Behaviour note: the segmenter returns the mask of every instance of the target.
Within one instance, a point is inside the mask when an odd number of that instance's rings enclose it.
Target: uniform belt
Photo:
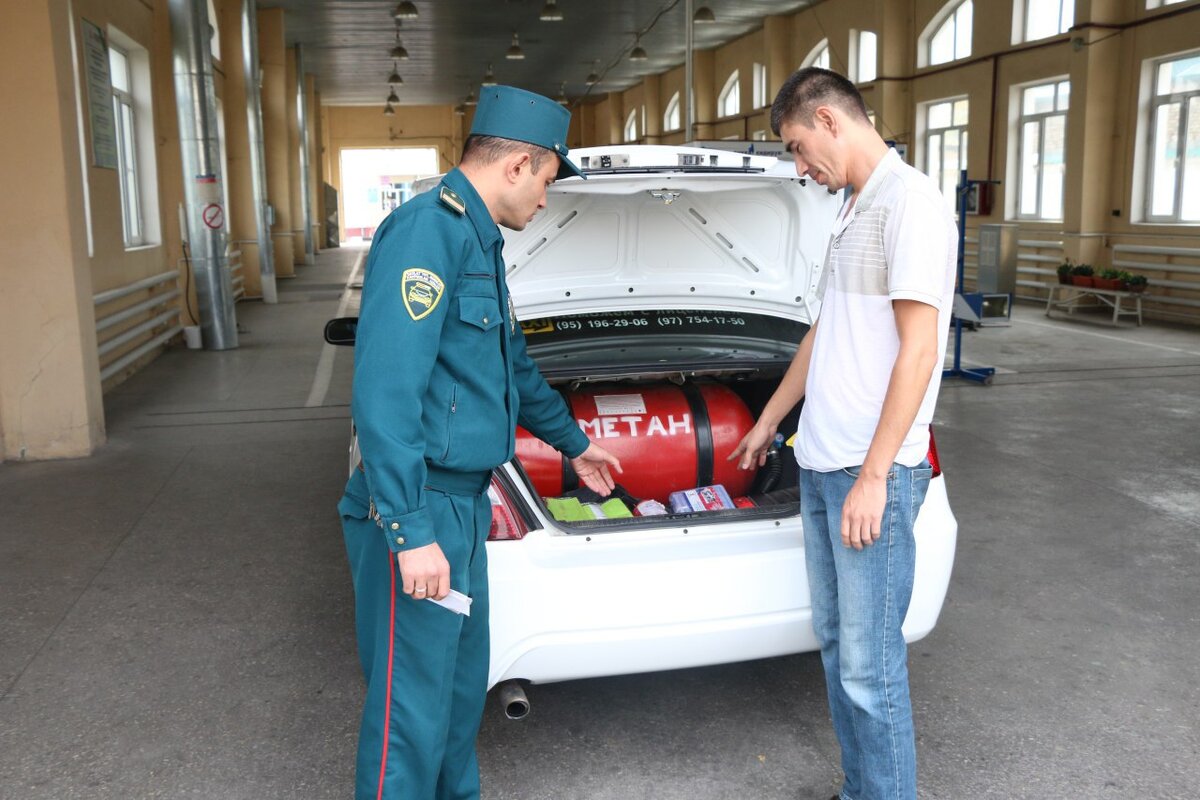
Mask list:
[[[492,478],[492,470],[472,472],[462,472],[446,470],[427,463],[427,473],[426,486],[430,488],[450,494],[477,495],[485,492]]]
[[[480,494],[486,490],[492,478],[492,470],[476,472],[461,472],[446,470],[426,463],[427,473],[426,486],[433,489],[452,494],[476,495]],[[365,473],[364,463],[361,459],[356,466],[358,470]]]

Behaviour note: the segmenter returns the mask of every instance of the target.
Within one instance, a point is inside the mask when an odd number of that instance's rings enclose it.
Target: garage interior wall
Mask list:
[[[23,110],[0,121],[0,161],[8,186],[21,188],[4,194],[0,244],[6,253],[0,272],[0,460],[86,456],[105,439],[102,395],[154,359],[166,342],[154,343],[178,326],[194,324],[195,293],[180,233],[179,208],[184,199],[167,0],[35,0],[11,6],[0,29],[6,102]],[[220,103],[226,160],[222,167],[228,196],[229,262],[249,299],[261,297],[241,57],[240,0],[215,0],[209,7],[220,48],[213,54],[214,90]],[[90,25],[100,29],[107,43],[130,56],[143,236],[126,244],[118,170],[94,163],[83,37]],[[297,122],[296,91],[286,95],[286,55],[282,9],[260,11],[260,38],[275,48],[263,47],[264,114],[274,113],[266,127],[269,200],[289,244],[295,240],[291,175],[299,169],[299,154],[287,141]],[[104,301],[102,294],[157,278],[163,280]],[[288,275],[298,254],[276,239],[276,252],[287,258]],[[327,179],[319,159],[313,159],[313,184]],[[314,242],[324,243],[322,217],[316,217]],[[315,94],[314,75],[305,76],[311,99]]]
[[[1055,267],[1063,261],[1124,268],[1147,276],[1155,287],[1145,301],[1146,317],[1200,324],[1200,226],[1138,222],[1140,204],[1138,131],[1142,109],[1139,78],[1149,60],[1200,49],[1200,3],[1190,2],[1147,10],[1145,0],[1076,0],[1074,28],[1060,35],[1014,45],[1014,19],[1025,0],[974,3],[971,56],[950,63],[917,68],[919,39],[933,21],[957,3],[940,0],[827,0],[795,14],[764,18],[763,27],[722,46],[695,54],[695,140],[777,138],[770,133],[769,104],[786,78],[821,41],[828,42],[831,68],[847,74],[854,56],[852,42],[860,30],[877,34],[877,79],[858,85],[883,137],[908,146],[908,163],[924,164],[921,117],[928,102],[964,97],[969,101],[968,160],[970,178],[1002,181],[992,189],[991,212],[967,216],[967,289],[973,288],[978,225],[988,223],[1017,223],[1021,250],[1018,295],[1044,300],[1047,284],[1056,282]],[[1016,107],[1012,105],[1021,86],[1057,78],[1070,80],[1072,91],[1068,114],[1063,219],[1054,221],[1016,220],[1013,213],[1016,178]],[[674,94],[683,95],[684,69],[682,65],[620,92],[590,95],[573,105],[570,147],[622,144],[629,113],[638,114],[638,143],[683,144],[687,137],[683,128],[663,129],[663,113]],[[471,124],[447,107],[399,107],[392,123],[375,108],[324,108],[322,112],[337,134],[327,133],[323,145],[332,153],[326,171],[335,172],[338,148],[460,141]],[[738,114],[718,116],[717,95],[736,69],[742,105]],[[753,73],[756,63],[767,68],[767,106],[754,108]],[[446,158],[454,159],[454,146],[439,146]],[[1137,252],[1164,249],[1183,252]]]
[[[25,112],[0,121],[0,157],[7,185],[22,187],[4,196],[0,240],[6,256],[0,271],[0,460],[86,456],[104,440],[103,394],[158,355],[157,345],[131,356],[178,325],[189,325],[195,302],[179,228],[179,206],[183,198],[167,0],[33,0],[10,8],[1,31],[4,98]],[[769,133],[769,110],[754,106],[754,65],[766,65],[768,104],[784,80],[821,41],[828,41],[832,68],[846,72],[852,60],[852,40],[859,30],[877,34],[877,79],[859,85],[883,136],[908,146],[909,163],[923,164],[921,119],[927,102],[967,97],[970,177],[997,180],[989,213],[968,216],[968,288],[972,286],[974,241],[978,224],[1012,222],[1017,90],[1024,84],[1058,78],[1071,81],[1062,221],[1018,221],[1021,251],[1018,294],[1042,298],[1061,260],[1117,266],[1147,275],[1154,287],[1145,304],[1147,316],[1200,324],[1200,226],[1140,223],[1146,77],[1152,59],[1200,51],[1200,0],[1147,9],[1145,0],[1075,0],[1075,25],[1068,33],[1014,45],[1013,27],[1024,0],[975,1],[970,57],[918,69],[918,38],[948,7],[942,0],[825,0],[797,13],[765,18],[761,27],[722,46],[695,53],[695,139],[749,139]],[[474,109],[456,116],[453,105],[398,107],[395,117],[384,117],[380,108],[322,105],[319,75],[296,76],[295,50],[287,45],[284,9],[258,10],[265,157],[276,274],[283,281],[305,264],[296,86],[303,85],[312,108],[309,125],[313,242],[326,242],[323,183],[338,187],[342,148],[436,147],[443,170],[457,164]],[[93,164],[82,38],[84,20],[129,51],[143,86],[137,91],[147,234],[143,241],[125,246],[118,171]],[[240,0],[213,0],[220,49],[214,56],[214,84],[223,114],[231,260],[248,299],[260,296],[240,46]],[[637,114],[637,142],[681,144],[687,133],[664,127],[663,112],[677,92],[685,105],[682,65],[613,93],[592,92],[572,105],[571,147],[622,143],[629,114]],[[737,69],[741,101],[738,113],[718,116],[718,93]],[[98,305],[95,295],[166,275],[162,282]],[[107,325],[103,319],[157,300],[161,303]],[[140,333],[132,329],[162,316],[165,308],[177,314]]]

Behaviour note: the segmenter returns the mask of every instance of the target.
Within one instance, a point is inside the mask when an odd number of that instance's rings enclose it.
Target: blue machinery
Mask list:
[[[961,314],[970,307],[963,295],[965,257],[966,219],[969,196],[973,187],[983,184],[999,184],[998,180],[969,180],[965,169],[960,172],[960,180],[957,189],[959,230],[957,261],[957,270],[953,317],[954,325],[954,337],[953,366],[943,370],[943,378],[958,377],[988,385],[994,381],[995,367],[964,368],[961,364],[961,352],[963,321]]]

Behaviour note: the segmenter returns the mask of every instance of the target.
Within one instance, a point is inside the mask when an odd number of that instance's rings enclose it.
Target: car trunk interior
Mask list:
[[[797,468],[792,449],[782,440],[796,429],[799,405],[781,423],[776,447],[763,466],[742,472],[727,458],[757,418],[780,381],[786,363],[761,367],[719,368],[595,380],[558,373],[551,379],[590,438],[622,460],[623,473],[612,473],[619,489],[609,498],[599,498],[581,485],[564,457],[523,430],[518,432],[517,454],[520,474],[538,501],[545,516],[570,533],[595,532],[632,527],[691,526],[761,517],[774,518],[798,514]]]

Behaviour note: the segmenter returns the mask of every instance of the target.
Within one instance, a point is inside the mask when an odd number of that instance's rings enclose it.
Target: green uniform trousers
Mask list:
[[[473,598],[470,616],[463,616],[429,602],[405,596],[396,559],[375,521],[369,518],[367,510],[340,504],[344,535],[355,589],[357,638],[367,689],[359,737],[356,778],[356,800],[475,800],[480,792],[475,743],[485,700],[489,665],[489,639],[486,540],[492,515],[487,493],[456,494],[427,487],[426,498],[437,541],[450,565],[451,587]]]

